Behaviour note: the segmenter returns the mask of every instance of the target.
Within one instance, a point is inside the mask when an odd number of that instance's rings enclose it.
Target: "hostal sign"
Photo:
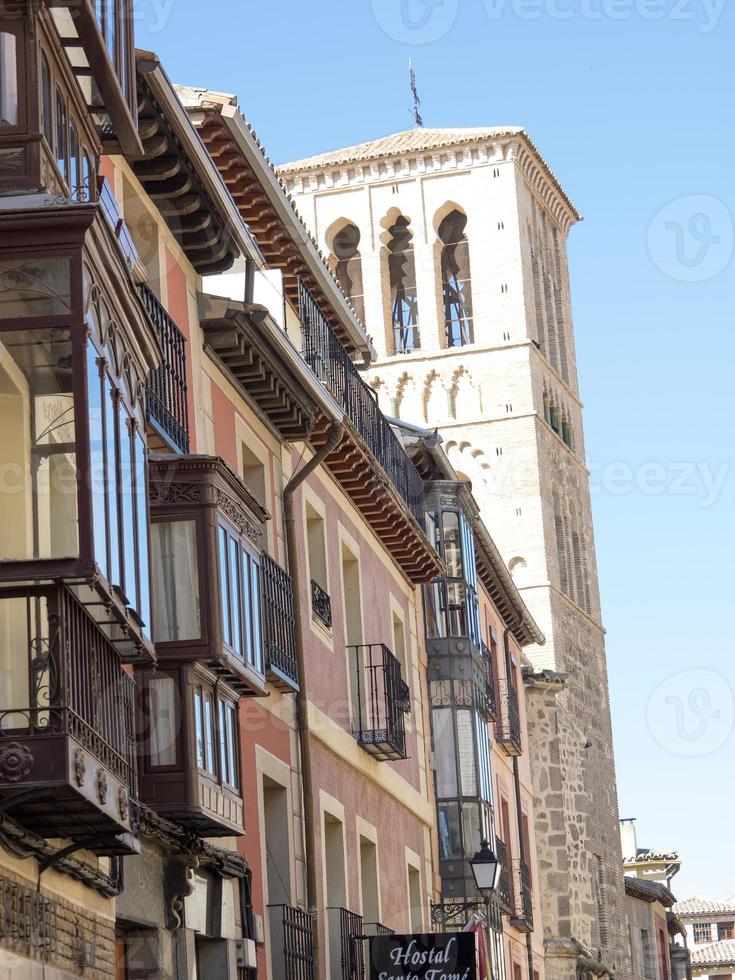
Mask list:
[[[474,932],[459,933],[441,933],[406,935],[381,935],[370,938],[369,956],[370,960],[369,980],[474,980],[478,979],[476,944]]]

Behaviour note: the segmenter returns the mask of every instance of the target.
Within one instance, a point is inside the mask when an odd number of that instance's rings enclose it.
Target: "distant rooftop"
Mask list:
[[[735,940],[725,940],[701,946],[691,946],[691,960],[694,967],[704,966],[727,967],[735,967]]]
[[[675,862],[680,861],[677,851],[653,850],[639,849],[635,856],[623,856],[623,862],[625,865],[639,863],[664,862]]]
[[[673,911],[679,916],[683,916],[729,914],[735,915],[735,897],[721,901],[712,900],[708,898],[700,896],[695,896],[687,900],[679,902],[673,907]]]

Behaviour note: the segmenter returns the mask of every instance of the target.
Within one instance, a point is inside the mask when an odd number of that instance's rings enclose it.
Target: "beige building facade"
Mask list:
[[[526,134],[516,127],[470,130],[418,129],[282,166],[279,174],[363,319],[377,351],[369,376],[385,412],[406,422],[438,428],[454,469],[471,480],[481,511],[547,644],[527,650],[533,665],[526,678],[541,895],[549,977],[572,977],[592,956],[623,978],[628,970],[614,766],[605,655],[574,344],[565,238],[580,216]]]

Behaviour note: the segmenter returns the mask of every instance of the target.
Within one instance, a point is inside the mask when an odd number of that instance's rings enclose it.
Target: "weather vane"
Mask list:
[[[413,99],[413,110],[414,123],[416,127],[423,127],[423,120],[420,111],[421,102],[417,92],[415,71],[410,57],[408,62],[409,70],[410,87]]]

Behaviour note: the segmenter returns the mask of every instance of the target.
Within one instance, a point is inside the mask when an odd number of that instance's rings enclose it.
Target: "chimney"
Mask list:
[[[635,857],[637,853],[637,847],[635,823],[636,818],[628,818],[624,819],[620,819],[620,826],[621,848],[623,859]]]

